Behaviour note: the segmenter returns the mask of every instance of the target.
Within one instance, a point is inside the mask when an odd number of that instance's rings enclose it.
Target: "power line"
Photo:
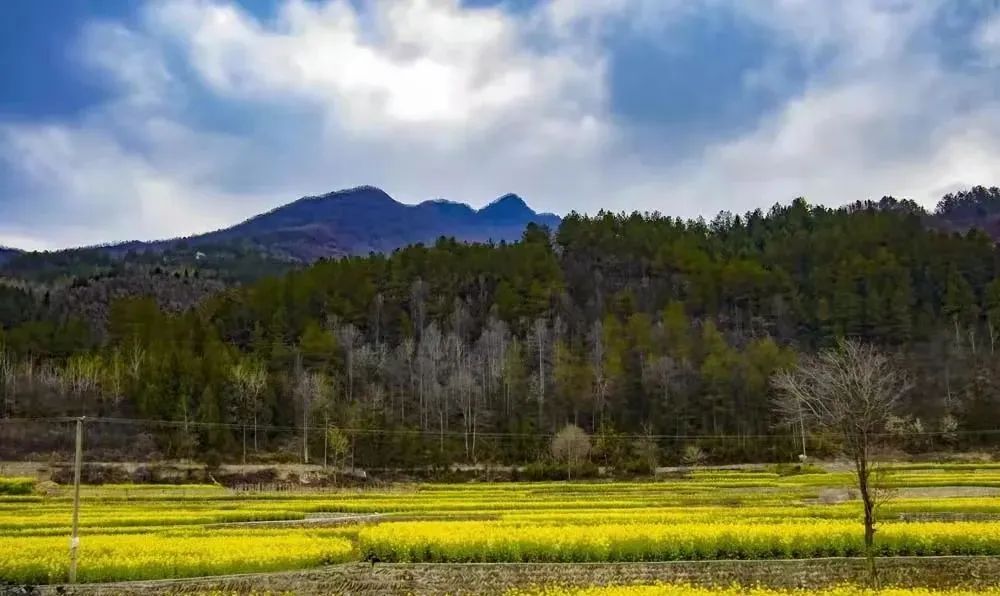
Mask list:
[[[359,435],[401,435],[438,437],[442,436],[463,437],[473,434],[483,438],[550,438],[554,436],[552,432],[538,433],[490,431],[466,431],[419,429],[386,429],[317,425],[299,426],[224,422],[215,422],[109,417],[86,417],[87,423],[174,428],[217,428],[233,430],[252,429],[276,432],[322,431],[335,428],[344,433]],[[794,433],[756,434],[657,434],[615,433],[613,437],[622,439],[687,440],[729,440],[792,439],[800,436]],[[931,431],[906,431],[878,433],[874,436],[885,438],[905,436],[995,435],[1000,434],[1000,428],[979,430]],[[79,417],[57,416],[53,417],[34,417],[0,418],[0,424],[47,423],[75,423]]]

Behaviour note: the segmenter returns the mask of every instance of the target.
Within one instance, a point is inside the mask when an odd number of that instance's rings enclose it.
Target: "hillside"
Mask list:
[[[979,448],[1000,422],[995,351],[1000,323],[1000,250],[984,233],[949,234],[927,225],[927,213],[911,202],[888,198],[833,209],[811,206],[802,199],[764,211],[687,222],[658,214],[568,215],[553,236],[528,225],[520,242],[498,245],[439,242],[369,257],[324,260],[213,295],[202,272],[164,271],[170,279],[125,285],[112,277],[77,289],[74,298],[34,295],[37,305],[28,309],[25,294],[9,291],[2,341],[10,358],[45,371],[49,384],[35,383],[20,368],[11,369],[17,394],[4,413],[26,418],[87,413],[151,419],[186,420],[223,426],[157,430],[150,439],[163,454],[184,457],[211,450],[232,458],[241,453],[242,436],[233,429],[260,422],[271,427],[259,437],[263,449],[280,450],[296,442],[305,398],[314,417],[377,439],[356,443],[356,456],[373,465],[402,466],[454,461],[530,462],[543,452],[549,435],[570,420],[592,433],[693,437],[716,462],[788,459],[795,443],[777,434],[769,376],[799,358],[848,336],[884,347],[913,380],[913,388],[899,404],[897,427],[907,449]],[[295,229],[298,213],[338,202],[306,201],[222,232],[252,239],[259,229]],[[241,399],[244,381],[233,370],[266,376],[265,387],[252,403]],[[416,208],[438,210],[453,222],[477,218],[464,206],[440,202]],[[518,218],[518,204],[508,198],[482,210],[496,221]],[[82,370],[100,377],[81,392],[65,384]],[[641,457],[626,445],[601,457],[627,463]],[[688,444],[665,439],[659,447],[676,459]],[[127,286],[155,296],[125,298]],[[906,435],[918,427],[940,435]],[[50,448],[40,440],[35,448],[40,454]]]

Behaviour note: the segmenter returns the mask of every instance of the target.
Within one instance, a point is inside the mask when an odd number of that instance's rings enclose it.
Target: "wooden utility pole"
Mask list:
[[[74,470],[74,494],[72,520],[72,533],[70,543],[70,558],[69,583],[76,583],[79,540],[78,535],[79,506],[80,502],[80,490],[82,459],[83,425],[85,417],[80,417],[76,421],[75,461]]]

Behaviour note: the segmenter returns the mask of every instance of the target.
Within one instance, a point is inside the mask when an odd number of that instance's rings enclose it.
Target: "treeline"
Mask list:
[[[4,330],[0,366],[4,416],[17,417],[84,414],[178,421],[152,433],[161,451],[168,456],[219,456],[232,460],[278,451],[304,458],[303,443],[321,453],[328,425],[349,433],[359,466],[407,466],[452,462],[525,462],[545,455],[551,434],[570,422],[595,435],[595,460],[620,465],[648,456],[653,443],[661,460],[674,459],[695,444],[714,461],[787,460],[799,452],[797,430],[780,427],[772,404],[771,375],[806,353],[848,336],[873,342],[887,349],[916,382],[892,427],[908,450],[972,447],[1000,425],[994,356],[1000,324],[1000,254],[989,236],[975,230],[962,234],[934,231],[927,213],[912,202],[887,198],[836,209],[811,206],[804,201],[740,215],[722,213],[710,222],[681,220],[656,214],[568,216],[557,231],[530,226],[519,243],[470,246],[442,238],[435,246],[414,246],[385,255],[329,261],[216,294],[193,309],[174,315],[143,296],[115,300],[102,327],[70,316],[17,322]],[[24,296],[0,292],[0,313],[22,309],[12,304]],[[810,451],[830,448],[818,437],[810,437]]]

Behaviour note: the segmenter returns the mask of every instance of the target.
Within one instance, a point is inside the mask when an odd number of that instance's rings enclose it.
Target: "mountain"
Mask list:
[[[528,223],[534,222],[556,228],[560,220],[556,215],[536,213],[517,195],[506,195],[480,210],[475,210],[465,204],[441,200],[426,201],[417,205],[408,205],[398,202],[378,188],[365,186],[314,197],[303,198],[229,228],[187,239],[192,246],[207,244],[249,243],[262,248],[271,254],[307,262],[326,257],[386,252],[414,243],[431,243],[441,236],[452,236],[461,241],[478,242],[519,239]]]
[[[23,252],[17,249],[0,246],[0,265],[19,255]]]
[[[137,241],[48,252],[24,252],[0,247],[0,276],[48,282],[98,276],[138,269],[143,275],[156,268],[180,273],[187,269],[196,269],[227,281],[247,281],[271,274],[278,274],[298,265],[324,258],[392,251],[416,243],[433,244],[440,236],[453,237],[462,242],[513,241],[520,239],[526,226],[533,222],[556,230],[561,220],[554,214],[534,212],[518,195],[506,194],[478,211],[465,204],[438,199],[412,205],[400,203],[379,188],[364,186],[300,199],[249,219],[231,227],[195,236],[155,241]]]
[[[534,212],[518,195],[508,194],[477,211],[465,204],[442,200],[433,200],[414,205],[401,204],[379,188],[364,186],[298,200],[225,229],[183,239],[152,242],[133,242],[109,248],[115,252],[157,250],[180,246],[200,247],[237,245],[261,251],[273,257],[309,263],[320,258],[367,254],[371,252],[388,252],[414,243],[432,243],[442,236],[448,236],[464,242],[513,241],[520,238],[527,224],[534,222],[555,229],[561,220],[557,215]]]

